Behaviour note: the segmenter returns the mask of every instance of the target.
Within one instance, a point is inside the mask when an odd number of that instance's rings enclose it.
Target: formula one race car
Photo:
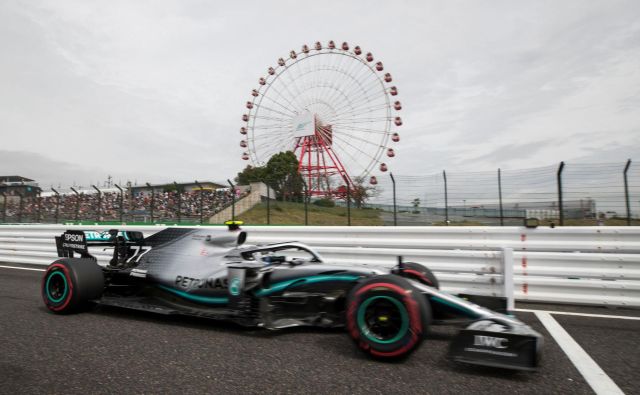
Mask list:
[[[56,239],[59,258],[49,266],[42,281],[42,296],[48,309],[57,313],[77,311],[91,302],[164,314],[179,314],[231,321],[241,325],[278,329],[297,326],[344,327],[359,349],[376,358],[389,359],[407,356],[419,346],[431,325],[437,323],[468,323],[451,342],[450,354],[454,361],[513,369],[534,370],[539,362],[542,336],[512,316],[495,312],[464,299],[439,291],[438,280],[429,269],[419,264],[400,261],[395,268],[384,270],[358,265],[345,266],[331,265],[309,246],[296,242],[291,242],[254,246],[243,246],[248,235],[235,223],[229,223],[229,230],[217,228],[167,228],[146,238],[140,232],[112,230],[105,232],[68,230]],[[94,247],[113,248],[113,256],[107,265],[101,267],[88,249]]]

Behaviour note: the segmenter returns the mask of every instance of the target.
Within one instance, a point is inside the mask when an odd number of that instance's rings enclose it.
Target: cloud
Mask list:
[[[38,181],[41,187],[46,190],[50,187],[67,189],[68,186],[81,186],[88,188],[91,184],[102,185],[110,174],[113,178],[114,182],[119,183],[124,186],[128,180],[129,174],[123,174],[111,173],[108,168],[99,166],[83,165],[52,159],[40,154],[27,152],[0,150],[0,166],[6,174],[2,175],[20,175]]]
[[[636,158],[640,152],[638,103],[640,95],[640,3],[632,1],[592,2],[426,2],[376,3],[331,1],[303,6],[287,1],[221,3],[162,0],[134,2],[127,1],[3,2],[0,6],[0,87],[0,124],[2,148],[30,154],[15,158],[12,168],[37,169],[21,162],[37,155],[41,164],[46,164],[43,158],[80,167],[94,167],[97,174],[120,174],[152,182],[193,179],[222,179],[233,176],[247,164],[240,159],[240,117],[251,90],[277,58],[316,40],[345,40],[371,51],[393,75],[403,105],[401,139],[394,147],[398,155],[387,163],[395,174],[427,174],[444,169],[467,171],[544,166],[563,160],[615,158],[617,153]],[[85,174],[89,182],[97,176]]]

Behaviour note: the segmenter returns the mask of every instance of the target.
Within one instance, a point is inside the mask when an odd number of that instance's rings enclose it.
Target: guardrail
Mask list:
[[[249,236],[246,243],[259,244],[296,240],[313,246],[329,261],[339,265],[356,262],[378,267],[393,267],[397,262],[397,256],[402,255],[406,261],[420,262],[431,268],[439,278],[443,289],[449,292],[499,296],[508,293],[512,282],[515,300],[527,301],[640,307],[640,227],[572,227],[550,228],[494,227],[339,227],[245,226]],[[0,261],[18,263],[47,265],[56,258],[54,237],[66,229],[86,229],[107,230],[114,226],[14,225],[0,225]],[[129,226],[121,228],[141,231],[148,236],[164,228],[159,226]],[[94,251],[100,263],[105,263],[111,256],[110,251]],[[212,232],[223,231],[222,227],[211,227]]]

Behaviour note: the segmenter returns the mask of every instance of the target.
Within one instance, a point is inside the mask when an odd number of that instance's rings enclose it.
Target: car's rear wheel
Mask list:
[[[99,298],[103,292],[104,286],[104,278],[102,270],[95,261],[90,259],[67,258],[58,260],[51,264],[47,269],[43,278],[41,287],[42,295],[45,304],[48,309],[56,313],[68,313],[77,311],[86,305],[88,301]]]
[[[346,317],[348,331],[357,346],[363,351],[376,358],[385,359],[400,358],[408,355],[418,347],[427,331],[431,315],[429,307],[423,295],[412,287],[410,283],[403,278],[393,275],[386,275],[374,277],[364,281],[353,288],[348,297]]]

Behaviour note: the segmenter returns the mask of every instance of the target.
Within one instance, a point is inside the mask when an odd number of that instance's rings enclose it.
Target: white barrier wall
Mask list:
[[[513,254],[509,254],[516,300],[558,303],[571,303],[620,306],[640,306],[640,227],[567,227],[530,229],[518,227],[356,227],[246,226],[249,245],[287,241],[301,241],[314,247],[329,261],[339,264],[355,262],[376,266],[392,267],[400,254],[407,261],[420,262],[432,268],[440,279],[443,289],[450,292],[500,296],[504,294],[503,248],[513,249]],[[54,238],[66,229],[86,229],[107,230],[114,226],[12,225],[0,225],[0,262],[21,263],[46,265],[56,258]],[[142,231],[147,236],[161,230],[165,226],[127,226],[122,229]],[[111,251],[94,251],[94,253],[103,264],[110,258]],[[211,227],[212,232],[225,230],[221,227]]]

